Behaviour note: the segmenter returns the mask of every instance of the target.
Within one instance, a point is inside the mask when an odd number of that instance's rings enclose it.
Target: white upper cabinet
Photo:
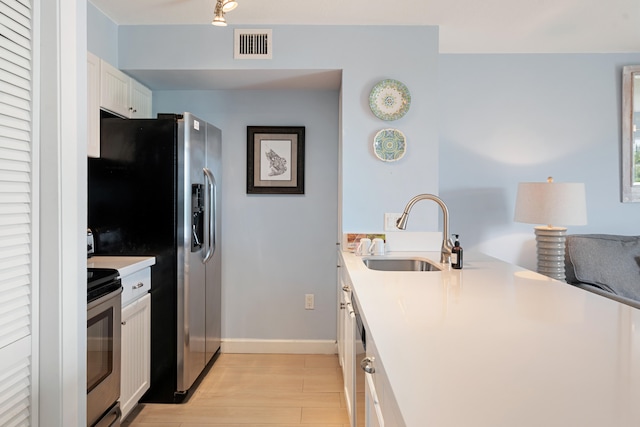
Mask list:
[[[129,117],[129,110],[131,106],[130,99],[130,77],[125,74],[105,61],[101,59],[101,74],[100,89],[101,93],[100,102],[100,107],[123,117]]]
[[[152,114],[152,91],[148,88],[135,80],[131,78],[130,83],[130,100],[131,106],[129,112],[129,118],[151,118]]]
[[[151,118],[152,94],[151,90],[103,60],[101,60],[100,81],[100,107],[103,109],[127,118]]]
[[[100,109],[108,111],[124,118],[152,118],[152,91],[148,88],[90,52],[87,52],[87,77],[88,81],[87,96],[88,119],[87,126],[88,130],[87,139],[87,157],[100,157]]]
[[[88,84],[87,93],[87,115],[88,119],[87,128],[88,132],[87,139],[87,153],[89,157],[100,157],[100,58],[87,51],[87,80]]]

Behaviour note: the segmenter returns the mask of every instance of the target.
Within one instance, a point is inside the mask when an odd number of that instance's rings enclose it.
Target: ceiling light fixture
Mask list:
[[[218,26],[225,26],[227,25],[225,17],[225,13],[235,9],[238,6],[237,1],[233,0],[216,0],[216,5],[214,11],[214,16],[212,24]]]
[[[225,13],[231,11],[235,9],[238,5],[237,1],[233,0],[223,0],[223,4],[222,8]]]
[[[214,17],[212,23],[213,25],[220,26],[226,26],[227,24],[224,16],[223,5],[222,0],[217,0],[217,2],[214,11]]]

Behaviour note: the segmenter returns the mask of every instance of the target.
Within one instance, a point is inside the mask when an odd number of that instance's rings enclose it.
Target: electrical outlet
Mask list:
[[[308,310],[313,310],[314,308],[314,294],[306,294],[305,297],[305,309]]]
[[[384,230],[387,231],[398,231],[398,230],[396,226],[396,221],[400,218],[402,214],[400,213],[385,213],[384,216]]]

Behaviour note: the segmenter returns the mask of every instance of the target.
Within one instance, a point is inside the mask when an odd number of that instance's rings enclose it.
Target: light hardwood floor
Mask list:
[[[301,426],[310,427],[350,427],[344,400],[342,374],[336,355],[221,354],[188,401],[182,404],[141,404],[124,420],[123,427],[228,427],[235,426],[272,427],[276,426],[287,427]]]

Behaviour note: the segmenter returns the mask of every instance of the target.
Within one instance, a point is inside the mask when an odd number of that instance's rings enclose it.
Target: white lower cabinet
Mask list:
[[[367,427],[384,427],[385,423],[377,393],[372,374],[366,374],[365,391],[365,419]]]
[[[337,274],[337,299],[338,303],[337,312],[337,347],[339,363],[342,368],[344,365],[344,312],[346,304],[343,294],[342,285],[343,282],[341,278],[342,269],[340,265],[338,265]],[[338,257],[338,258],[340,262],[340,258]]]
[[[122,310],[122,335],[121,380],[120,405],[123,419],[130,413],[144,393],[149,389],[150,377],[150,323],[151,303],[150,296],[148,293],[140,298],[126,305]]]
[[[353,286],[346,268],[338,266],[338,273],[338,345],[339,359],[342,366],[346,402],[351,426],[356,427],[364,426],[369,427],[405,427],[405,425],[375,344],[375,331],[366,330],[366,361],[363,355],[361,345],[357,341],[359,337],[352,301],[357,294]],[[339,256],[339,264],[344,265],[343,259]],[[366,326],[366,317],[362,320]],[[355,390],[364,385],[364,389]],[[364,413],[364,420],[359,419]]]
[[[356,381],[357,369],[356,364],[358,363],[356,359],[356,327],[355,314],[352,307],[350,296],[347,295],[347,303],[345,311],[344,331],[345,335],[343,377],[345,394],[347,407],[351,425],[356,426],[357,409],[356,408],[357,402]]]
[[[338,355],[340,364],[342,368],[345,399],[351,427],[355,427],[356,413],[356,368],[356,364],[359,363],[356,359],[356,329],[355,314],[351,302],[351,292],[348,277],[344,268],[338,267],[338,317],[337,321],[338,325]]]
[[[365,372],[366,381],[365,382],[365,418],[367,427],[381,426],[392,427],[404,427],[405,425],[402,418],[381,359],[380,358],[372,334],[368,332],[367,339],[366,358],[368,363],[363,362],[361,365],[365,365],[369,368]]]

